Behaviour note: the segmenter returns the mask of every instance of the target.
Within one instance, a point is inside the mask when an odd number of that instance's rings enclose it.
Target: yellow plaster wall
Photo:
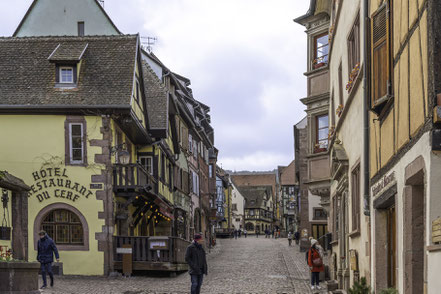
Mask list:
[[[409,29],[415,24],[418,18],[419,9],[418,4],[419,1],[414,0],[410,0],[408,3],[409,7]]]
[[[408,87],[409,83],[408,68],[408,51],[407,46],[402,54],[399,62],[395,69],[395,77],[394,82],[396,91],[395,92],[395,99],[394,103],[397,110],[396,119],[397,126],[396,130],[397,144],[399,150],[405,144],[409,141],[409,91]]]
[[[424,12],[420,21],[420,27],[419,27],[421,39],[422,57],[423,70],[424,86],[424,96],[426,108],[426,114],[430,113],[429,105],[428,84],[428,49],[427,51],[428,45],[428,39],[427,16],[427,12]],[[425,2],[426,1],[421,1],[421,3]]]
[[[0,140],[0,166],[23,180],[30,186],[36,183],[32,173],[48,167],[65,169],[70,180],[77,182],[88,188],[91,182],[91,176],[100,174],[104,166],[93,163],[95,154],[101,153],[101,148],[87,145],[87,158],[89,165],[85,167],[81,166],[64,166],[65,150],[65,136],[64,125],[66,117],[62,115],[0,115],[0,134],[9,140]],[[54,197],[54,187],[45,189],[49,194],[50,198],[39,201],[35,192],[29,196],[29,257],[31,261],[35,260],[37,253],[34,249],[34,220],[40,210],[50,204],[61,202],[77,208],[87,220],[89,229],[89,251],[60,251],[60,258],[63,263],[64,274],[99,275],[104,274],[104,257],[103,252],[98,251],[98,242],[95,238],[95,232],[100,232],[105,221],[98,218],[98,212],[103,211],[103,203],[95,198],[95,190],[91,190],[94,194],[87,198],[82,196],[74,202],[70,200]],[[85,117],[87,124],[87,138],[88,142],[92,139],[103,139],[100,130],[102,123],[101,117]]]
[[[410,130],[411,136],[415,135],[415,134],[424,123],[425,114],[423,82],[422,64],[421,55],[419,35],[417,30],[412,36],[410,40],[410,50],[409,54],[410,60],[410,71],[411,75],[410,84],[410,109],[412,110],[410,113]]]
[[[391,159],[394,154],[394,144],[393,127],[394,129],[393,113],[391,112],[384,120],[381,127],[381,167],[382,167]]]

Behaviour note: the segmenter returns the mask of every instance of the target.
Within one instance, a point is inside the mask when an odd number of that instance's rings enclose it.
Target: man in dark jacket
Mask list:
[[[195,234],[193,243],[187,247],[185,259],[189,266],[189,273],[191,276],[191,294],[199,294],[200,292],[203,280],[203,274],[207,275],[207,268],[208,270],[206,259],[206,254],[202,246],[203,242],[203,237],[199,234]]]
[[[47,235],[45,231],[39,231],[40,240],[38,242],[38,252],[37,259],[41,264],[41,270],[43,281],[43,286],[40,288],[43,289],[47,287],[46,271],[49,274],[51,282],[51,288],[54,284],[54,279],[52,269],[53,257],[54,253],[58,263],[59,261],[59,254],[56,246],[53,240]]]

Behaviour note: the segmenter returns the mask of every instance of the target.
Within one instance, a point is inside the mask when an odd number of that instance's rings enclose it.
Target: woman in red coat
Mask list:
[[[322,251],[323,251],[317,240],[313,239],[311,241],[311,246],[309,250],[308,251],[308,264],[310,268],[311,272],[311,289],[321,289],[319,285],[319,273],[324,271],[323,259],[323,255]]]

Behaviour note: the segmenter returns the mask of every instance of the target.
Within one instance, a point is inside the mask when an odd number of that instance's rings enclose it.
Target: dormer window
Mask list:
[[[62,66],[64,67],[59,67],[59,74],[60,80],[59,78],[59,83],[74,83],[74,71],[73,67],[68,67]]]
[[[67,42],[59,45],[55,48],[48,58],[49,62],[55,64],[55,87],[76,87],[81,65],[82,63],[82,59],[87,48],[89,44],[81,42]]]

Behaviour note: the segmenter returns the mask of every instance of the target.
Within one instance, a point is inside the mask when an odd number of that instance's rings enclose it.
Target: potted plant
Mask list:
[[[28,262],[14,259],[12,255],[11,250],[6,248],[6,246],[0,246],[0,282],[0,293],[41,293],[38,289],[38,274],[40,266],[38,262]]]

